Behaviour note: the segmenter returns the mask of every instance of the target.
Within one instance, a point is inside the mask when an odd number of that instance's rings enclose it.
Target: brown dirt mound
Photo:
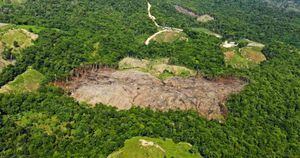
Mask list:
[[[213,119],[222,120],[226,117],[227,111],[224,104],[230,94],[240,92],[246,84],[246,82],[236,78],[221,78],[210,80],[200,77],[181,78],[177,77],[172,78],[162,81],[148,73],[132,70],[118,71],[111,69],[100,69],[96,71],[87,71],[83,74],[77,75],[69,80],[69,82],[56,82],[54,84],[63,88],[71,92],[71,96],[78,100],[92,104],[101,103],[111,105],[120,109],[130,109],[133,105],[141,107],[149,107],[156,110],[165,111],[172,109],[189,110],[195,110],[202,116],[209,120]]]

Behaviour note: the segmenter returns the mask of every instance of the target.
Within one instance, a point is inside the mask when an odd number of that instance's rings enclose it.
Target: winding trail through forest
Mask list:
[[[148,16],[158,28],[162,27],[159,25],[158,24],[156,21],[156,17],[151,14],[151,9],[152,5],[148,2],[150,1],[147,1],[148,7]]]
[[[147,1],[148,9],[148,17],[152,20],[155,25],[155,26],[160,30],[151,36],[149,37],[148,38],[145,42],[145,45],[149,45],[150,41],[156,37],[158,35],[165,32],[175,32],[180,33],[178,32],[183,32],[183,29],[174,28],[168,27],[163,27],[159,25],[156,21],[156,17],[151,14],[151,9],[152,5],[148,2],[150,1]]]
[[[163,30],[157,32],[149,37],[148,38],[145,42],[145,45],[149,45],[150,41],[156,37],[158,35],[164,32],[167,32],[171,30],[165,30],[167,29]]]

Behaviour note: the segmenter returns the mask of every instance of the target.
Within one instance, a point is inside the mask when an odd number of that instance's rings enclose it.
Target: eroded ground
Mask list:
[[[191,10],[188,9],[177,5],[174,6],[177,12],[184,14],[188,16],[190,16],[197,19],[198,22],[205,23],[215,20],[213,19],[215,18],[207,14],[201,15],[199,15]]]
[[[246,84],[245,81],[235,78],[220,78],[213,80],[208,80],[202,77],[190,77],[186,78],[176,77],[169,78],[165,80],[160,80],[149,73],[143,72],[136,70],[124,70],[122,71],[110,69],[99,69],[97,70],[85,70],[80,73],[78,73],[67,82],[56,82],[55,85],[59,86],[69,91],[72,97],[79,101],[86,102],[90,104],[94,104],[101,103],[113,106],[119,109],[130,109],[133,105],[141,107],[149,107],[155,110],[166,111],[171,109],[190,110],[195,110],[202,116],[210,120],[214,119],[219,120],[223,120],[226,116],[227,111],[224,104],[230,94],[240,92]]]

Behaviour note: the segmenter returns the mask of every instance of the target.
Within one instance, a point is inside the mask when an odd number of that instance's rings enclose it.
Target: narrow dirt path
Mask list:
[[[152,20],[156,27],[161,28],[160,24],[159,26],[158,23],[156,21],[156,17],[151,14],[151,9],[152,5],[148,2],[150,1],[147,1],[148,7],[148,17]]]
[[[145,45],[149,45],[150,41],[156,37],[158,35],[164,32],[170,31],[168,30],[162,30],[158,32],[157,32],[149,37],[148,38],[145,42]]]
[[[158,35],[164,32],[169,32],[167,31],[174,32],[183,32],[183,30],[182,29],[167,27],[163,27],[159,25],[156,21],[156,17],[151,14],[151,9],[152,5],[148,2],[150,1],[147,1],[148,9],[148,17],[152,20],[155,25],[160,31],[157,32],[151,36],[145,41],[145,45],[149,45],[150,41],[156,37]]]

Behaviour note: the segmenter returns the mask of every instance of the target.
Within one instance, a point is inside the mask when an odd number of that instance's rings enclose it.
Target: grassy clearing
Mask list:
[[[33,41],[35,41],[38,37],[38,35],[25,30],[25,28],[30,30],[35,33],[39,32],[44,28],[26,25],[22,25],[18,26],[9,24],[4,24],[0,23],[1,24],[0,31],[0,71],[1,73],[2,69],[8,65],[15,63],[15,59],[9,60],[5,60],[4,56],[4,51],[11,53],[14,58],[18,58],[18,55],[19,57],[21,51],[26,48],[33,45]]]
[[[6,61],[1,58],[0,59],[0,73],[3,69],[3,68],[7,66],[7,65]]]
[[[125,58],[119,62],[119,69],[137,69],[144,72],[147,72],[161,79],[165,79],[176,76],[185,77],[193,76],[197,73],[196,72],[185,67],[173,65],[169,65],[169,59],[167,58],[163,58],[155,60],[148,60],[131,58],[127,57],[128,58]]]
[[[181,158],[199,158],[202,156],[201,155],[193,150],[191,145],[187,143],[177,143],[179,144],[174,143],[171,139],[162,140],[162,139],[143,137],[135,137],[128,140],[126,140],[125,145],[124,147],[108,156],[108,158],[176,158],[174,157]]]
[[[13,25],[7,24],[3,23],[5,24],[1,23],[0,31],[0,35],[4,35],[2,34],[6,32],[10,29],[13,29],[15,27]]]
[[[202,23],[206,23],[214,20],[214,17],[211,16],[207,14],[203,15],[202,15],[197,18],[197,21]]]
[[[230,66],[234,68],[250,68],[248,67],[252,64],[250,62],[238,53],[237,53],[234,51],[229,51],[224,53],[225,57],[225,62],[227,66]]]
[[[245,47],[241,49],[241,55],[248,60],[254,63],[258,64],[266,60],[266,58],[262,53],[261,51],[263,50],[257,47]]]
[[[163,32],[154,37],[154,39],[153,40],[159,43],[171,43],[177,41],[185,41],[187,40],[187,36],[186,34],[182,32],[172,31],[165,31],[167,32]]]
[[[12,53],[18,54],[21,50],[30,46],[33,45],[33,41],[37,39],[38,37],[38,35],[32,33],[24,29],[11,29],[6,32],[2,34],[0,38],[3,44],[5,45],[6,49],[11,49],[12,51]]]
[[[0,93],[17,93],[28,92],[32,92],[38,89],[39,88],[41,83],[44,78],[44,75],[37,71],[31,68],[30,67],[27,71],[22,74],[18,76],[12,81],[7,84],[0,89]]]
[[[266,60],[266,58],[262,52],[264,46],[263,44],[252,41],[245,39],[238,41],[239,46],[229,47],[231,48],[226,48],[221,46],[221,48],[224,53],[224,59],[227,66],[231,66],[231,67],[240,69],[241,68],[248,68],[254,66],[255,66]]]

